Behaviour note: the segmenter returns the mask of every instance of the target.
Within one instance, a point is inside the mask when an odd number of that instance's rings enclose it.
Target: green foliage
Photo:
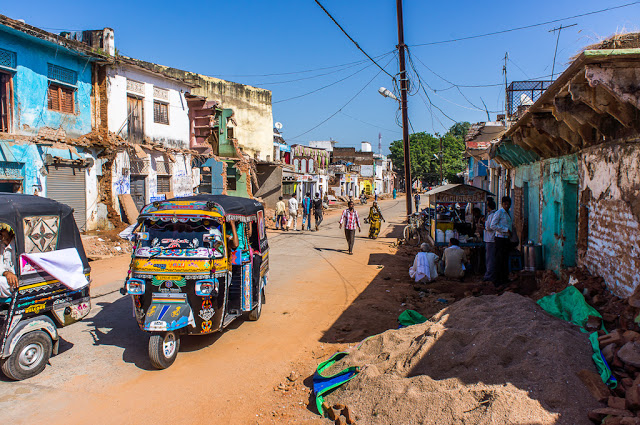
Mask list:
[[[440,179],[440,136],[422,132],[410,134],[410,158],[412,178],[413,182],[420,180],[427,184],[436,185]],[[468,122],[454,124],[445,135],[441,136],[442,142],[442,166],[444,178],[449,182],[458,182],[462,180],[456,175],[465,169],[464,156],[464,138],[470,126]],[[403,176],[404,172],[404,156],[402,140],[396,140],[390,146],[390,157],[396,170]]]

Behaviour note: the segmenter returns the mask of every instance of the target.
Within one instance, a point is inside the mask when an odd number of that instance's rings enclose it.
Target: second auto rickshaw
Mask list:
[[[150,332],[149,355],[154,368],[165,369],[175,361],[179,348],[181,334],[207,334],[222,330],[237,318],[245,316],[250,320],[258,320],[265,300],[265,287],[267,283],[269,250],[266,236],[263,204],[250,199],[223,195],[197,195],[157,202],[147,206],[141,211],[134,237],[135,243],[130,270],[123,290],[132,296],[136,318],[141,329]]]

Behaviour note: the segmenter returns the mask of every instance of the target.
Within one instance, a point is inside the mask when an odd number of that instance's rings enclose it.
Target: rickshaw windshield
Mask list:
[[[216,258],[221,258],[224,254],[224,249],[222,235],[222,225],[216,220],[206,219],[208,220],[190,221],[185,223],[177,222],[154,221],[150,220],[145,221],[142,227],[138,238],[139,248],[148,248],[157,249],[159,253],[166,250],[194,250],[202,248],[206,248],[213,249]]]

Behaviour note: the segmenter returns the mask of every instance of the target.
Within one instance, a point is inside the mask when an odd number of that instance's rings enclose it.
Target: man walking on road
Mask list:
[[[315,223],[315,230],[318,231],[320,223],[323,221],[323,203],[319,193],[315,193],[315,198],[313,201],[313,208]]]
[[[416,212],[419,212],[420,210],[420,194],[416,192],[414,196],[414,197]]]
[[[339,226],[341,229],[344,223],[345,229],[345,236],[348,243],[348,251],[349,255],[353,255],[353,247],[355,239],[355,233],[356,227],[360,233],[361,231],[360,224],[358,214],[354,207],[353,201],[348,201],[348,209],[344,210],[341,217]]]
[[[287,227],[287,230],[290,230],[293,223],[293,230],[296,231],[297,229],[298,202],[294,193],[288,202],[289,215],[289,219]]]
[[[276,229],[278,229],[285,230],[286,222],[285,218],[286,212],[286,206],[282,196],[281,197],[280,195],[279,200],[276,204]]]
[[[306,229],[305,228],[305,221],[307,224],[307,230],[311,230],[311,214],[312,206],[313,202],[310,195],[310,192],[307,192],[305,197],[302,202],[302,212],[303,216],[302,221],[302,230]]]

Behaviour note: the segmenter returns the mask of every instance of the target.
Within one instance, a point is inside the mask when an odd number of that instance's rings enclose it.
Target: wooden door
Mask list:
[[[139,212],[146,204],[146,191],[145,176],[136,176],[132,175],[130,183],[130,191],[134,202]]]
[[[10,74],[2,73],[0,71],[0,132],[9,132],[9,128],[11,120],[10,109],[11,102],[10,101],[10,82],[11,78]]]
[[[127,99],[128,125],[128,140],[137,143],[142,143],[144,139],[143,105],[142,99],[134,97],[128,96]]]

